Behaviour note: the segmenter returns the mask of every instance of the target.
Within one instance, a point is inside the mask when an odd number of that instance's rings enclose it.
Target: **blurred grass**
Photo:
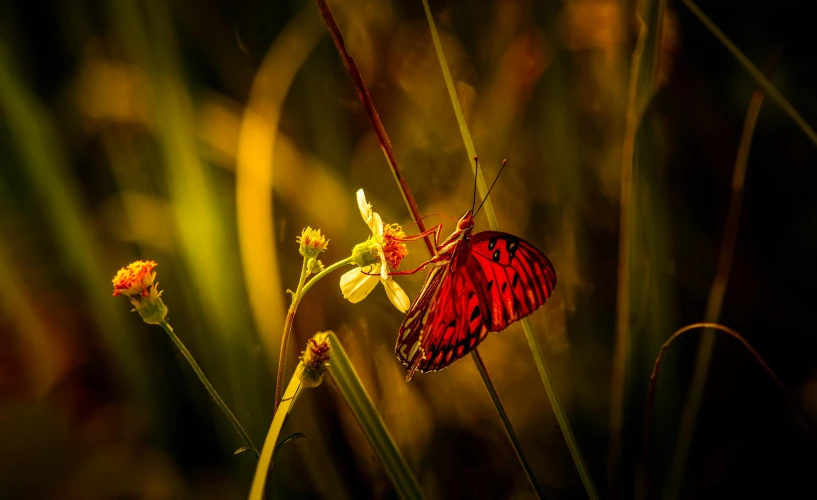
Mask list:
[[[124,377],[128,387],[148,406],[151,402],[144,361],[133,339],[135,334],[124,322],[120,304],[110,298],[111,282],[115,269],[107,269],[93,234],[88,227],[87,216],[80,200],[80,194],[71,177],[54,129],[46,113],[19,77],[7,48],[0,40],[0,105],[20,159],[19,173],[37,200],[61,257],[61,264],[76,283],[88,302],[94,306],[88,308],[96,328],[102,336],[103,343],[117,370],[117,375]],[[4,234],[3,239],[10,242],[15,238],[13,234]]]
[[[249,435],[258,435],[269,412],[269,402],[262,399],[260,392],[246,389],[256,386],[264,367],[259,362],[250,362],[255,337],[249,320],[244,291],[239,280],[240,268],[238,261],[234,258],[235,248],[224,235],[236,232],[225,198],[219,195],[212,168],[201,160],[195,140],[193,102],[178,70],[180,65],[167,4],[149,2],[145,6],[131,1],[110,3],[111,13],[129,53],[147,70],[149,105],[156,122],[161,157],[164,164],[172,218],[176,232],[174,240],[185,263],[185,272],[190,287],[187,291],[197,294],[202,326],[207,330],[203,366],[217,358],[221,370],[208,370],[216,386],[221,387],[228,405],[239,415],[245,415]],[[225,438],[234,432],[228,426],[218,426]],[[145,30],[150,25],[150,36]]]
[[[173,325],[256,441],[269,427],[284,290],[293,287],[301,261],[293,238],[307,225],[320,228],[331,238],[326,262],[342,259],[365,234],[353,197],[361,186],[387,222],[411,224],[349,81],[311,1],[229,4],[219,1],[5,3],[0,12],[0,497],[243,498],[253,472],[248,454],[233,456],[235,435],[166,338],[142,324],[126,302],[109,297],[113,271],[136,258],[154,258]],[[503,156],[511,162],[490,196],[502,228],[534,243],[551,257],[559,274],[559,291],[531,321],[592,476],[602,478],[609,430],[609,373],[615,309],[617,210],[633,4],[605,1],[538,2],[432,3],[453,84],[487,176],[495,174]],[[639,3],[647,29],[637,89],[640,124],[634,143],[629,360],[625,368],[619,497],[639,499],[641,399],[651,363],[667,333],[703,314],[719,238],[720,190],[728,188],[731,162],[749,82],[694,17],[658,0]],[[392,350],[400,316],[377,291],[360,304],[348,305],[331,277],[315,286],[299,309],[292,342],[297,346],[312,332],[334,327],[393,440],[429,497],[520,498],[531,492],[471,363],[456,363],[443,372],[405,382]],[[811,252],[808,195],[812,149],[775,107],[760,117],[752,156],[758,179],[746,185],[746,233],[742,229],[722,316],[756,343],[805,397],[814,389],[806,295],[791,287],[812,277],[801,263]],[[388,130],[403,174],[424,211],[457,216],[471,199],[474,178],[462,167],[464,149],[420,3],[335,0],[330,2]],[[811,463],[780,452],[801,437],[770,399],[758,404],[754,380],[738,369],[743,353],[716,369],[701,429],[719,430],[692,451],[684,492],[703,497],[727,486],[737,493],[775,483],[777,496],[806,481]],[[393,487],[344,401],[324,385],[300,400],[281,432],[310,435],[282,447],[269,482],[275,496],[363,498],[396,496]],[[547,498],[583,495],[545,394],[535,388],[536,370],[520,356],[530,348],[514,328],[486,339],[480,350]],[[765,12],[740,9],[741,17],[719,17],[736,6],[703,6],[744,51],[741,63],[763,57],[784,31],[793,37],[776,83],[807,124],[815,115],[800,16]],[[659,486],[671,457],[680,388],[692,360],[684,345],[665,362],[655,408],[654,485]],[[751,400],[727,427],[713,405],[738,405]],[[422,286],[419,275],[400,279],[411,296]],[[412,266],[425,254],[418,244],[404,262]],[[786,336],[760,336],[772,324]]]

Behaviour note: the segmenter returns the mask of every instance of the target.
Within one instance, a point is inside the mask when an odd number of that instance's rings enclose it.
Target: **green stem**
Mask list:
[[[262,450],[256,469],[249,496],[249,500],[262,500],[267,477],[272,466],[273,454],[286,417],[292,409],[298,396],[300,395],[301,384],[300,380],[297,376],[293,376],[288,385],[280,405],[274,416],[265,441]]]
[[[763,90],[769,98],[777,104],[795,123],[806,135],[813,144],[817,145],[817,134],[814,130],[788,101],[764,75],[712,21],[692,0],[680,0],[699,20],[731,53]]]
[[[283,388],[283,380],[286,361],[286,355],[289,333],[290,333],[306,277],[309,258],[304,257],[301,272],[297,289],[292,295],[292,301],[286,317],[282,338],[277,372],[275,397],[274,404],[274,412],[276,412],[281,399],[281,395]]]
[[[327,267],[310,279],[308,282],[304,283],[307,275],[307,268],[309,259],[305,258],[303,264],[298,287],[292,295],[292,302],[287,315],[283,332],[281,350],[279,356],[279,361],[276,384],[275,407],[276,411],[281,399],[281,394],[283,382],[283,373],[285,368],[286,354],[288,339],[299,303],[305,294],[316,282],[324,277],[328,274],[346,265],[354,263],[354,258],[350,256]]]
[[[222,411],[227,417],[244,442],[246,446],[253,454],[257,459],[259,455],[258,450],[252,442],[249,436],[238,420],[210,382],[180,338],[175,333],[173,329],[165,319],[159,324],[165,331],[181,352],[191,366],[198,377]]]
[[[327,267],[320,272],[308,281],[304,286],[301,292],[299,299],[303,297],[306,293],[314,284],[316,282],[328,274],[345,266],[345,265],[349,265],[354,264],[354,258],[351,256],[343,260],[337,262]]]
[[[338,338],[333,332],[329,332],[329,340],[331,347],[331,360],[329,366],[329,371],[335,384],[351,410],[383,466],[401,499],[423,499],[423,493],[414,475],[394,443],[349,359]]]
[[[527,318],[523,318],[521,322],[536,365],[563,435],[569,449],[575,465],[588,497],[592,500],[598,499],[598,494],[587,468],[566,415],[557,397],[553,382],[550,377],[542,351]],[[469,159],[469,163],[477,178],[477,185],[481,196],[485,197],[487,190],[482,173],[477,171],[473,158],[477,156],[456,92],[439,37],[427,0],[422,0],[435,48],[450,98]],[[498,230],[498,222],[490,198],[486,198],[484,204],[485,211],[491,230]],[[541,495],[527,461],[515,443],[514,447],[521,462],[537,494]],[[501,417],[504,411],[498,398],[491,396],[513,444],[515,433],[509,421]],[[481,373],[485,369],[476,350],[472,352],[472,357]],[[482,377],[490,394],[492,389],[489,385],[489,379]]]
[[[473,350],[472,355],[489,395],[502,422],[516,454],[524,469],[527,477],[538,498],[544,498],[544,494],[542,489],[536,478],[532,468],[525,456],[518,437],[506,412],[503,404],[498,394],[486,369],[483,361],[477,350]]]

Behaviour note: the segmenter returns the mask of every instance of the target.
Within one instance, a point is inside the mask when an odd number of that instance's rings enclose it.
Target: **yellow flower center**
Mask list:
[[[400,225],[395,224],[384,224],[383,229],[383,251],[388,265],[393,269],[397,270],[402,260],[408,253],[405,244],[401,241],[406,236]]]

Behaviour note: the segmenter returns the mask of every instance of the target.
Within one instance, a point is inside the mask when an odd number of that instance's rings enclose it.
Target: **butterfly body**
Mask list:
[[[407,381],[411,379],[415,371],[425,372],[438,371],[471,352],[489,333],[502,331],[510,324],[530,314],[547,301],[556,284],[555,270],[548,258],[531,244],[513,235],[496,231],[485,231],[473,234],[474,220],[470,209],[459,221],[456,230],[444,241],[437,245],[437,252],[430,260],[409,273],[431,266],[420,294],[412,303],[400,328],[395,349],[398,359],[408,367]],[[440,225],[433,230],[438,241]]]

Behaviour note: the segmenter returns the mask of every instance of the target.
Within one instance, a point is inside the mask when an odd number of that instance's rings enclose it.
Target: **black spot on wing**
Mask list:
[[[492,255],[492,260],[493,258],[494,262],[499,262],[500,258],[501,255],[499,250],[498,249],[494,251]]]
[[[480,310],[478,307],[474,307],[471,314],[470,319],[472,321],[479,317],[481,314]]]

